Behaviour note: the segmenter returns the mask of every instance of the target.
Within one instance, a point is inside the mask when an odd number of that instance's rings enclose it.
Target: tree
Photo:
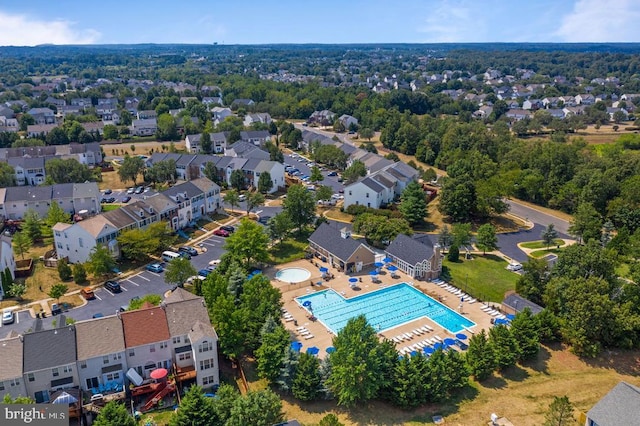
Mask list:
[[[73,279],[75,283],[80,284],[85,283],[87,280],[87,276],[85,268],[82,263],[78,263],[73,266]]]
[[[155,294],[148,294],[140,298],[130,300],[128,308],[129,311],[140,309],[144,304],[150,304],[153,306],[159,306],[162,301],[162,296]]]
[[[320,366],[319,361],[316,357],[303,352],[300,356],[298,366],[293,380],[292,391],[294,397],[302,401],[311,401],[317,398],[320,394],[321,380],[319,368]]]
[[[424,219],[427,215],[427,205],[425,193],[420,184],[414,181],[408,184],[401,194],[401,202],[399,206],[399,209],[402,213],[404,217],[411,225],[415,225],[424,221]]]
[[[104,276],[110,273],[114,270],[116,263],[111,253],[108,248],[99,244],[91,250],[86,266],[87,270],[95,276]]]
[[[407,220],[400,218],[387,218],[387,217],[370,213],[364,213],[357,216],[353,225],[354,231],[365,236],[368,241],[375,246],[380,247],[387,245],[399,234],[411,235],[412,231]]]
[[[458,246],[458,247],[463,246],[468,246],[471,242],[472,237],[471,228],[471,223],[455,223],[452,228],[453,240],[452,244]]]
[[[223,197],[223,202],[230,205],[231,206],[232,214],[233,212],[235,207],[239,206],[239,194],[237,190],[235,189],[228,189]]]
[[[458,262],[459,260],[460,253],[458,245],[454,244],[450,247],[448,254],[447,252],[447,260],[450,262]]]
[[[187,258],[181,256],[171,260],[168,264],[164,275],[164,279],[167,284],[182,286],[191,276],[195,276],[198,272]]]
[[[218,424],[218,418],[211,399],[205,396],[201,387],[193,385],[189,387],[188,391],[181,401],[178,409],[175,414],[170,420],[169,426],[207,426],[213,424]]]
[[[33,242],[38,241],[42,239],[42,226],[41,228],[42,221],[37,212],[32,209],[28,209],[23,216],[22,232],[25,232]]]
[[[263,194],[259,192],[252,192],[247,195],[246,200],[246,211],[247,215],[254,209],[265,204],[265,198]]]
[[[162,183],[163,182],[174,182],[176,178],[176,162],[172,159],[155,162],[151,167],[145,169],[143,173],[145,181],[150,182]]]
[[[268,248],[269,238],[262,227],[258,224],[244,217],[235,231],[226,239],[224,247],[231,258],[236,259],[247,269],[255,262],[266,262],[269,258]]]
[[[374,134],[374,131],[371,129],[367,127],[364,127],[359,130],[359,137],[365,139],[366,139],[369,141],[373,138]]]
[[[57,266],[57,269],[59,276],[61,280],[66,281],[70,280],[72,277],[72,270],[65,259],[59,259]]]
[[[538,322],[531,312],[531,311],[528,307],[516,314],[515,318],[511,322],[510,330],[520,350],[520,360],[526,360],[535,358],[539,352],[540,344],[540,339],[539,326]]]
[[[96,426],[136,426],[137,422],[129,413],[125,405],[116,401],[109,401],[102,409],[92,424]]]
[[[567,426],[575,424],[575,419],[573,415],[574,409],[568,397],[566,395],[562,397],[554,397],[554,399],[550,405],[545,417],[544,426]]]
[[[22,231],[20,232],[16,232],[13,236],[12,240],[14,249],[16,254],[18,254],[23,261],[25,255],[29,250],[32,245],[32,241],[27,232]]]
[[[227,426],[244,426],[248,425],[257,426],[270,426],[280,423],[284,417],[282,410],[282,403],[278,395],[269,389],[258,391],[251,391],[243,397],[236,399],[231,410],[229,420],[224,424]]]
[[[114,140],[118,139],[119,135],[119,134],[117,126],[110,124],[108,124],[103,127],[103,136],[105,140]]]
[[[554,244],[556,238],[557,238],[558,234],[553,223],[550,223],[541,234],[541,238],[547,249],[548,249],[550,245]]]
[[[438,243],[443,249],[445,251],[450,247],[453,241],[453,237],[450,231],[449,226],[445,224],[440,230],[439,234],[438,235]]]
[[[465,357],[471,373],[476,379],[480,381],[484,380],[490,376],[494,370],[495,364],[494,355],[484,330],[481,331],[481,332],[472,336],[469,342],[469,347]]]
[[[239,169],[236,169],[231,172],[230,179],[230,186],[238,191],[240,191],[244,189],[246,184],[245,176],[243,171]]]
[[[313,223],[315,215],[316,204],[312,194],[302,185],[297,184],[289,187],[286,198],[283,203],[283,210],[288,215],[294,226],[300,232],[307,226]]]
[[[260,174],[260,175],[258,179],[257,188],[259,192],[265,194],[270,192],[273,187],[273,182],[270,173],[266,171],[265,171]]]
[[[62,283],[57,283],[59,284],[54,284],[50,289],[48,293],[48,297],[55,299],[59,302],[59,299],[68,291],[68,287],[67,285]]]
[[[290,218],[289,215],[283,212],[280,212],[274,216],[268,221],[267,226],[267,231],[271,240],[274,241],[278,241],[278,243],[287,238],[293,227],[293,223]]]
[[[51,204],[48,211],[45,219],[45,223],[50,227],[54,226],[58,223],[70,223],[70,215],[64,211],[56,201],[52,200]]]
[[[0,162],[0,187],[6,188],[7,187],[15,186],[15,172],[13,168],[9,164],[4,162]]]
[[[487,251],[493,251],[498,249],[498,240],[494,226],[488,223],[481,225],[478,229],[476,240],[476,246],[483,251],[483,255],[485,255]]]
[[[159,140],[164,141],[171,141],[178,140],[179,138],[176,119],[170,114],[167,112],[158,115],[157,120],[157,127],[156,136]]]
[[[342,175],[346,182],[347,183],[351,183],[356,181],[360,177],[366,176],[367,172],[366,168],[363,162],[359,161],[360,160],[355,160],[343,173]]]
[[[46,145],[65,145],[69,143],[69,140],[65,131],[60,127],[54,127],[46,136]]]
[[[455,222],[461,222],[469,220],[474,212],[476,201],[475,189],[472,183],[465,179],[456,179],[448,177],[444,180],[444,184],[440,194],[439,205],[439,210],[445,215],[449,217]]]
[[[316,189],[316,200],[329,200],[333,194],[333,189],[329,186],[325,185],[321,185],[320,187]]]
[[[529,261],[523,264],[523,272],[516,282],[516,290],[520,295],[537,304],[543,304],[542,299],[548,279],[549,266],[545,258],[538,259],[534,258],[530,258]]]
[[[137,156],[133,156],[125,155],[122,163],[118,171],[118,175],[122,182],[132,181],[134,186],[136,185],[138,176],[143,171],[144,167],[144,163],[143,159]]]
[[[156,251],[160,241],[149,238],[148,234],[145,230],[138,228],[124,230],[117,238],[118,243],[123,256],[129,260],[143,259]]]
[[[328,356],[332,367],[331,375],[325,383],[338,399],[338,404],[349,406],[375,398],[383,387],[389,385],[386,381],[392,370],[384,356],[383,345],[379,340],[376,332],[363,315],[349,319],[344,327],[333,340],[333,345],[336,350]],[[397,352],[394,358],[397,359]]]
[[[12,398],[10,393],[6,393],[0,403],[5,404],[35,404],[35,400],[29,397],[23,396],[19,396],[14,399]]]
[[[200,148],[203,154],[211,154],[212,150],[212,142],[211,137],[209,132],[207,132],[203,131],[200,138]]]
[[[54,158],[46,161],[45,166],[47,181],[51,183],[81,183],[87,181],[94,180],[92,172],[87,165],[82,164],[77,160],[73,158],[65,159]]]
[[[342,423],[341,423],[336,415],[332,413],[330,413],[323,417],[318,424],[318,426],[346,426]]]
[[[261,335],[261,343],[255,354],[257,361],[257,368],[259,376],[266,379],[272,384],[279,377],[285,353],[290,343],[289,334],[283,326],[278,324],[272,331],[268,331],[263,328]]]
[[[27,289],[25,284],[23,283],[15,282],[10,284],[9,288],[7,293],[12,297],[14,297],[18,299],[18,300],[22,300],[22,296],[25,294]]]
[[[600,241],[600,237],[602,225],[602,220],[600,215],[596,210],[591,203],[581,203],[578,207],[568,230],[569,233],[577,238],[579,243],[586,242],[592,239]]]
[[[516,364],[516,362],[520,359],[521,355],[520,349],[510,329],[505,325],[496,325],[489,330],[489,337],[490,345],[493,350],[495,364],[501,371]]]
[[[324,176],[323,176],[321,171],[318,166],[314,166],[311,168],[309,180],[314,184],[323,180],[324,180]]]

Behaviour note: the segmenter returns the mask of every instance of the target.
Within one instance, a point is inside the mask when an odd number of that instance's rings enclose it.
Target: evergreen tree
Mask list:
[[[332,413],[330,413],[323,417],[318,424],[318,426],[346,426],[342,423],[341,423],[336,415]]]
[[[529,308],[525,308],[524,311],[518,313],[512,321],[510,328],[512,334],[515,339],[520,350],[520,360],[525,360],[535,358],[539,352],[540,344],[540,336],[539,325],[536,317],[534,317]]]
[[[293,380],[292,389],[293,396],[302,401],[311,401],[317,398],[320,392],[321,381],[321,377],[319,369],[320,365],[318,359],[314,356],[304,353],[300,355],[299,363]]]
[[[558,235],[557,231],[555,229],[555,225],[552,223],[550,223],[541,234],[541,238],[547,249],[549,248],[549,246],[553,244]]]
[[[399,205],[399,209],[402,213],[405,219],[412,225],[414,225],[422,222],[427,215],[427,205],[425,192],[419,183],[415,182],[410,182],[401,194],[401,204]]]
[[[460,253],[457,245],[452,245],[449,250],[447,254],[447,260],[451,262],[458,262]]]
[[[57,268],[59,276],[62,281],[66,281],[71,279],[72,277],[72,270],[65,259],[59,259],[58,261]]]
[[[491,347],[489,344],[486,333],[483,329],[481,332],[471,337],[466,355],[467,366],[469,366],[470,374],[480,381],[484,380],[491,375],[495,368],[495,361],[493,357],[494,355]]]
[[[203,131],[201,135],[200,142],[200,147],[203,154],[210,154],[212,151],[212,142],[210,134],[207,132]]]
[[[33,243],[31,239],[27,233],[23,231],[19,232],[16,232],[13,236],[12,240],[15,253],[19,255],[23,261],[24,259],[24,255],[28,252],[31,247]]]
[[[238,391],[230,385],[226,384],[222,384],[216,393],[216,398],[212,401],[215,414],[220,425],[225,425],[228,420],[231,416],[231,411],[237,400],[241,397]]]
[[[520,348],[518,346],[517,341],[512,334],[511,329],[504,325],[496,325],[489,330],[489,341],[494,353],[494,358],[497,368],[503,370],[516,364],[516,363],[521,356]]]
[[[37,212],[32,209],[28,209],[25,213],[23,217],[22,232],[25,232],[33,242],[38,241],[42,239],[42,231],[41,227],[42,221]]]
[[[228,426],[245,426],[249,425],[256,426],[271,426],[279,423],[283,420],[282,403],[278,395],[269,389],[258,391],[251,391],[241,398],[237,398],[231,410],[230,416],[225,425]]]
[[[181,401],[179,408],[169,422],[170,426],[206,426],[217,423],[217,417],[211,400],[205,396],[201,387],[195,385],[190,387],[188,391]]]
[[[75,283],[80,284],[85,283],[87,280],[87,276],[86,271],[83,264],[79,263],[78,263],[73,266],[73,279]]]
[[[278,386],[282,391],[286,392],[290,392],[293,385],[293,381],[298,364],[300,355],[299,352],[293,350],[290,348],[286,349],[280,370],[279,376],[276,382]]]
[[[271,383],[275,382],[280,374],[286,350],[290,343],[288,331],[282,325],[278,325],[274,330],[270,332],[262,333],[261,338],[261,344],[255,352],[257,360],[257,368],[259,376],[266,379]],[[270,315],[268,318],[272,318]]]
[[[447,356],[442,349],[438,349],[428,358],[428,370],[427,375],[430,379],[429,381],[428,396],[430,401],[441,401],[448,397],[451,386],[451,379],[448,368]]]
[[[562,397],[554,397],[554,401],[550,404],[548,412],[545,415],[545,421],[544,426],[567,426],[575,424],[575,419],[573,415],[574,409],[567,395]]]

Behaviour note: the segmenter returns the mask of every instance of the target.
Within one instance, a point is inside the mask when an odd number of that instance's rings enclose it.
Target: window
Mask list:
[[[367,191],[366,196],[366,198],[369,198],[369,194]]]
[[[173,337],[172,342],[173,340],[173,344],[179,344],[181,341],[181,337],[177,336],[179,337]]]
[[[4,391],[5,390],[5,386],[3,381],[0,381],[0,391]]]
[[[155,351],[155,345],[150,345],[150,347],[149,348],[151,353],[154,353]]]
[[[63,368],[63,373],[68,373],[72,372],[72,367],[70,366],[66,366],[64,367]]]
[[[122,353],[118,353],[113,355],[113,359],[114,361],[121,360],[122,355],[120,354]]]
[[[352,195],[352,191],[350,189],[349,193],[350,197]]]
[[[108,364],[109,362],[109,357],[107,356],[103,356],[103,362],[104,364]]]
[[[55,231],[55,235],[59,237],[61,236],[61,233],[59,231]]]
[[[83,246],[83,242],[82,238],[79,238],[79,246],[81,247],[85,247]],[[368,194],[367,195],[368,197]]]
[[[87,366],[86,361],[81,361],[80,363],[80,367],[81,369],[85,369]]]
[[[215,377],[213,376],[205,376],[207,377],[203,377],[203,385],[215,384]]]
[[[12,387],[21,385],[20,384],[20,380],[16,378],[17,379],[12,379],[10,382],[10,386]]]
[[[35,381],[35,378],[33,373],[29,373],[28,376],[28,381],[31,382]]]
[[[114,372],[112,373],[108,373],[106,376],[107,380],[110,381],[115,380],[119,380],[120,376],[120,373],[118,372]]]
[[[191,359],[191,352],[183,352],[185,353],[181,353],[178,355],[178,359],[181,361],[183,361]]]
[[[52,375],[55,377],[59,376],[59,372],[58,368],[53,368],[52,371]]]
[[[214,361],[213,359],[207,359],[200,361],[200,370],[203,370],[212,368],[215,366]]]
[[[166,347],[168,346],[167,342],[161,342],[160,345],[160,349],[168,348]]]
[[[200,353],[209,351],[213,350],[213,342],[203,341],[204,342],[200,345],[199,346],[199,351]]]
[[[129,352],[129,356],[133,357],[134,355],[135,357],[135,351],[134,349],[130,349]]]

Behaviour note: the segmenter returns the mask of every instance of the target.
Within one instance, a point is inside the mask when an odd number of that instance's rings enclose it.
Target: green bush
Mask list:
[[[72,277],[72,272],[71,267],[70,267],[65,259],[60,259],[57,267],[59,276],[62,281],[67,281],[71,279]]]

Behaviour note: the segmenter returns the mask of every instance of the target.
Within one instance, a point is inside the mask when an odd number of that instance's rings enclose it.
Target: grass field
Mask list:
[[[288,238],[271,248],[270,250],[272,262],[276,264],[281,264],[290,262],[304,258],[305,252],[308,245],[308,235],[302,235],[304,236]]]
[[[101,204],[102,213],[103,212],[105,212],[119,209],[122,205],[123,204]]]
[[[559,254],[562,250],[563,249],[551,248],[547,249],[537,250],[530,253],[529,254],[530,257],[539,258],[546,256],[550,254]]]
[[[507,262],[498,256],[490,255],[482,256],[474,255],[472,260],[463,260],[453,263],[445,259],[443,266],[442,277],[454,285],[466,292],[479,299],[494,302],[501,302],[506,291],[515,289],[515,285],[518,275],[512,272],[506,270]]]
[[[529,249],[547,249],[548,247],[557,246],[563,246],[565,242],[561,239],[557,239],[552,242],[552,243],[548,245],[541,240],[522,243],[519,244],[521,247]]]

